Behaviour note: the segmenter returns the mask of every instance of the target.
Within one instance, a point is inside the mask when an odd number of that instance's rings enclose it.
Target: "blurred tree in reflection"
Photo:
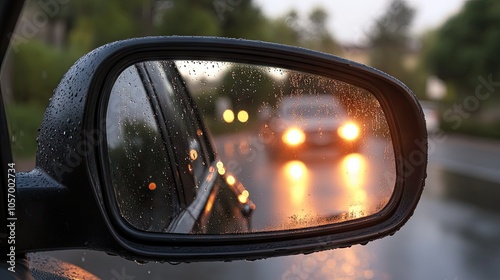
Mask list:
[[[241,64],[233,64],[231,68],[222,79],[222,81],[218,95],[228,97],[231,101],[235,111],[246,110],[252,115],[257,115],[257,110],[264,104],[271,103],[275,100],[280,89],[275,85],[275,81],[271,78],[268,67],[263,67]]]

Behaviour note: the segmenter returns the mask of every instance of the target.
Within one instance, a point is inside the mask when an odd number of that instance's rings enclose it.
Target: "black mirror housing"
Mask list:
[[[215,260],[255,259],[302,253],[308,253],[360,244],[392,234],[399,230],[412,215],[423,190],[427,163],[427,134],[424,117],[418,101],[408,88],[396,79],[375,69],[337,57],[300,48],[253,41],[204,37],[148,37],[117,42],[100,47],[78,60],[62,79],[46,111],[39,135],[35,170],[18,175],[18,192],[20,208],[25,209],[19,218],[19,252],[27,252],[68,248],[91,248],[123,256],[130,259],[184,262]],[[113,83],[124,69],[135,63],[156,60],[217,60],[280,67],[337,79],[370,91],[379,102],[387,120],[394,147],[396,177],[393,195],[382,211],[370,216],[341,223],[297,230],[216,236],[211,235],[156,234],[131,230],[122,220],[114,207],[111,188],[103,157],[105,146],[106,111]],[[37,232],[38,238],[33,240],[28,233]],[[210,141],[208,134],[205,141]]]

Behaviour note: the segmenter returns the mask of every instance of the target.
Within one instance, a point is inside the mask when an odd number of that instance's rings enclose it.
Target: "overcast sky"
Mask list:
[[[369,31],[373,21],[383,14],[385,10],[391,1],[389,0],[255,0],[257,4],[261,7],[265,14],[271,17],[279,17],[294,9],[304,18],[315,7],[320,6],[326,9],[329,15],[329,20],[328,25],[335,38],[344,43],[363,43],[366,38],[365,34]],[[416,9],[416,14],[413,25],[412,34],[419,34],[428,29],[438,26],[442,23],[450,16],[458,12],[466,0],[407,0],[407,4]]]

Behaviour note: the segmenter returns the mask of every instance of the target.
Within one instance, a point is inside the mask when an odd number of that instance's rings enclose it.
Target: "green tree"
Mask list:
[[[17,103],[37,103],[46,106],[50,97],[51,97],[61,78],[77,58],[73,54],[64,52],[45,43],[38,40],[33,40],[31,42],[19,45],[19,51],[13,54],[14,62],[12,68],[13,89],[16,94],[12,96]]]
[[[447,86],[447,95],[443,105],[447,107],[443,114],[443,119],[442,128],[465,133],[491,137],[500,137],[500,115],[497,110],[500,99],[496,85],[500,79],[500,52],[500,34],[497,29],[500,24],[500,2],[492,0],[467,1],[459,12],[448,20],[436,31],[435,37],[431,43],[424,59],[430,72],[444,80]],[[468,105],[466,111],[460,115],[455,104]],[[471,97],[478,101],[477,107],[471,107],[470,103],[466,103]],[[481,100],[476,96],[481,95]]]
[[[467,1],[460,12],[445,22],[445,24],[437,30],[436,37],[425,58],[426,64],[432,72],[445,81],[453,88],[457,90],[457,97],[467,95],[474,91],[479,82],[477,77],[481,76],[486,79],[491,75],[491,80],[496,81],[500,80],[500,51],[500,34],[497,27],[500,26],[500,2],[493,0]]]
[[[340,49],[340,48],[327,28],[328,15],[327,11],[320,7],[316,7],[309,15],[309,25],[306,31],[306,41],[305,46],[313,49],[325,52],[333,53],[337,53]]]
[[[296,11],[292,10],[286,14],[286,15],[273,20],[270,20],[268,24],[269,26],[269,41],[283,44],[294,45],[300,45],[301,30],[298,21],[298,15]]]
[[[173,1],[172,7],[168,7],[165,11],[161,13],[161,18],[156,28],[156,32],[161,35],[186,35],[209,36],[219,36],[221,33],[221,27],[216,15],[199,3],[197,4],[190,1]]]
[[[437,39],[435,30],[429,30],[424,33],[419,39],[420,43],[420,47],[418,55],[416,58],[418,58],[415,68],[410,71],[412,78],[409,85],[411,89],[417,96],[421,100],[425,100],[429,99],[427,92],[427,83],[429,78],[432,74],[430,73],[429,68],[425,59],[424,59]]]
[[[327,27],[328,15],[327,11],[320,7],[317,7],[310,12],[306,20],[301,20],[295,10],[292,10],[284,16],[269,22],[267,30],[271,32],[270,41],[292,45],[300,46],[328,53],[337,53],[340,51],[340,47]]]
[[[74,24],[72,28],[69,32],[68,44],[68,48],[80,48],[84,54],[92,49],[107,43],[141,35],[141,21],[134,18],[134,8],[137,4],[132,0],[121,2],[117,0],[103,1],[94,0],[90,1],[75,1],[74,5],[78,8],[78,16],[74,19]]]
[[[267,40],[268,33],[266,29],[267,24],[267,20],[258,7],[250,0],[171,0],[171,5],[158,12],[160,20],[157,25],[157,32],[161,35],[206,35],[239,38]]]
[[[266,28],[268,27],[266,18],[259,7],[255,4],[253,0],[202,0],[210,3],[210,10],[217,14],[221,24],[221,36],[235,38],[255,39],[262,40],[268,40],[269,38]],[[221,10],[217,9],[217,5],[225,2],[226,11],[221,12]]]
[[[376,20],[375,25],[369,36],[369,44],[371,48],[370,65],[392,75],[396,76],[405,82],[408,82],[409,78],[408,70],[404,66],[403,62],[409,46],[409,31],[415,12],[412,8],[407,5],[405,1],[399,0],[393,0],[390,4],[387,10],[380,18]]]
[[[267,72],[269,68],[265,68],[256,66],[241,64],[234,64],[226,73],[222,80],[219,96],[227,96],[231,101],[235,110],[246,110],[253,115],[255,115],[259,107],[275,98],[275,91],[278,90],[273,80]]]

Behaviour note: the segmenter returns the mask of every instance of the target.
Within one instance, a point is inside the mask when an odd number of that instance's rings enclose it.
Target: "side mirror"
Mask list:
[[[138,260],[185,261],[251,259],[311,252],[363,243],[395,233],[411,216],[423,189],[427,159],[427,134],[422,111],[414,95],[399,81],[377,70],[333,56],[293,47],[253,41],[213,38],[173,37],[157,37],[121,41],[98,48],[76,62],[60,83],[45,114],[38,141],[37,166],[34,171],[18,175],[18,196],[26,210],[19,219],[21,252],[81,247],[97,249]],[[36,231],[41,235],[35,240],[20,233]]]

